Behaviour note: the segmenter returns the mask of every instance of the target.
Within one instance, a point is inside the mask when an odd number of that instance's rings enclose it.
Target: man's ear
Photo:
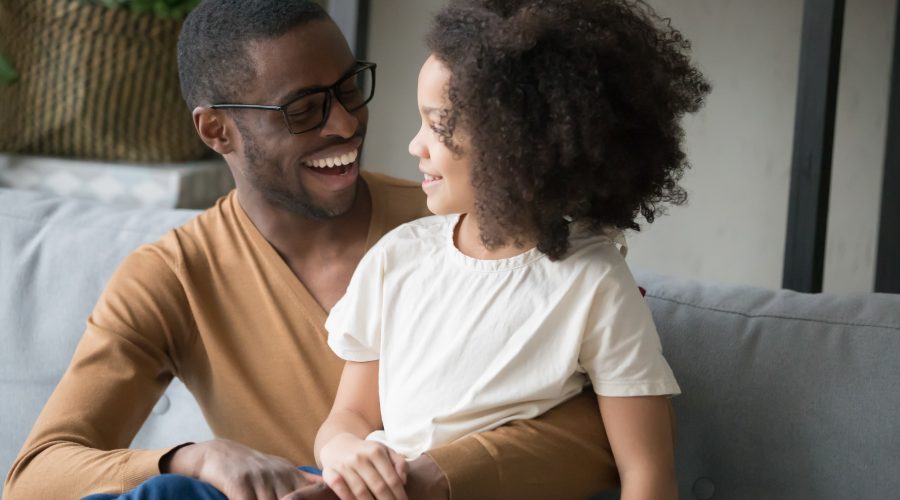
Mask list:
[[[221,155],[225,155],[235,150],[236,139],[234,136],[234,128],[227,119],[225,114],[218,110],[202,106],[197,106],[192,113],[193,121],[196,129],[202,141],[209,147]]]

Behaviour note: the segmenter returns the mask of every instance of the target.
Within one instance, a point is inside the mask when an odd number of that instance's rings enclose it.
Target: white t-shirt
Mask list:
[[[512,420],[534,418],[579,393],[589,380],[599,396],[675,395],[681,392],[664,357],[651,314],[614,240],[606,236],[573,236],[569,253],[556,263],[535,249],[503,260],[478,260],[462,254],[453,244],[453,232],[460,216],[431,216],[402,225],[383,237],[362,259],[352,278],[345,296],[334,306],[326,322],[329,346],[343,359],[360,362],[379,360],[379,395],[384,430],[369,435],[409,458],[467,435],[491,429]]]

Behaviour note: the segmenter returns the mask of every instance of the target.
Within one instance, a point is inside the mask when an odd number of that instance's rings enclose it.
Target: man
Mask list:
[[[71,365],[48,402],[8,476],[6,498],[74,498],[93,493],[126,492],[164,471],[202,480],[231,498],[278,498],[293,491],[293,499],[322,493],[314,478],[295,469],[296,465],[313,464],[313,442],[317,429],[329,411],[343,364],[327,347],[324,323],[328,311],[344,292],[357,263],[368,248],[391,228],[427,213],[419,186],[375,174],[360,174],[358,157],[365,138],[373,65],[355,61],[339,29],[318,6],[302,0],[206,0],[186,20],[179,43],[179,67],[183,96],[192,110],[196,131],[208,146],[224,157],[236,180],[236,189],[192,222],[137,250],[118,269],[95,307]],[[578,498],[616,483],[615,469],[597,410],[590,396],[575,399],[534,421],[518,422],[434,450],[412,462],[406,488],[412,498]],[[173,375],[181,378],[197,399],[217,439],[158,450],[125,450]],[[372,498],[363,490],[356,498]]]

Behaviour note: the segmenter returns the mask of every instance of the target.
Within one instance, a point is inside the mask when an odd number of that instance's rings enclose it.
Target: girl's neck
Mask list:
[[[466,256],[481,260],[497,260],[510,258],[523,253],[535,247],[536,243],[532,241],[526,241],[523,246],[517,246],[510,242],[500,247],[489,249],[485,246],[480,237],[481,231],[476,215],[472,213],[460,214],[459,221],[454,229],[453,242],[457,249]]]

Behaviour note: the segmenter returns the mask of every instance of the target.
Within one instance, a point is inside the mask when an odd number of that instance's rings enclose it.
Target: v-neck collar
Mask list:
[[[270,262],[276,267],[276,272],[292,292],[299,304],[306,312],[306,316],[317,330],[324,331],[324,325],[328,312],[322,307],[271,244],[260,232],[240,204],[235,191],[231,198],[240,224],[246,231],[257,250],[264,256],[265,260]],[[361,177],[368,188],[371,205],[370,220],[365,244],[366,252],[378,241],[385,231],[384,195],[381,185],[366,172],[361,172]]]

